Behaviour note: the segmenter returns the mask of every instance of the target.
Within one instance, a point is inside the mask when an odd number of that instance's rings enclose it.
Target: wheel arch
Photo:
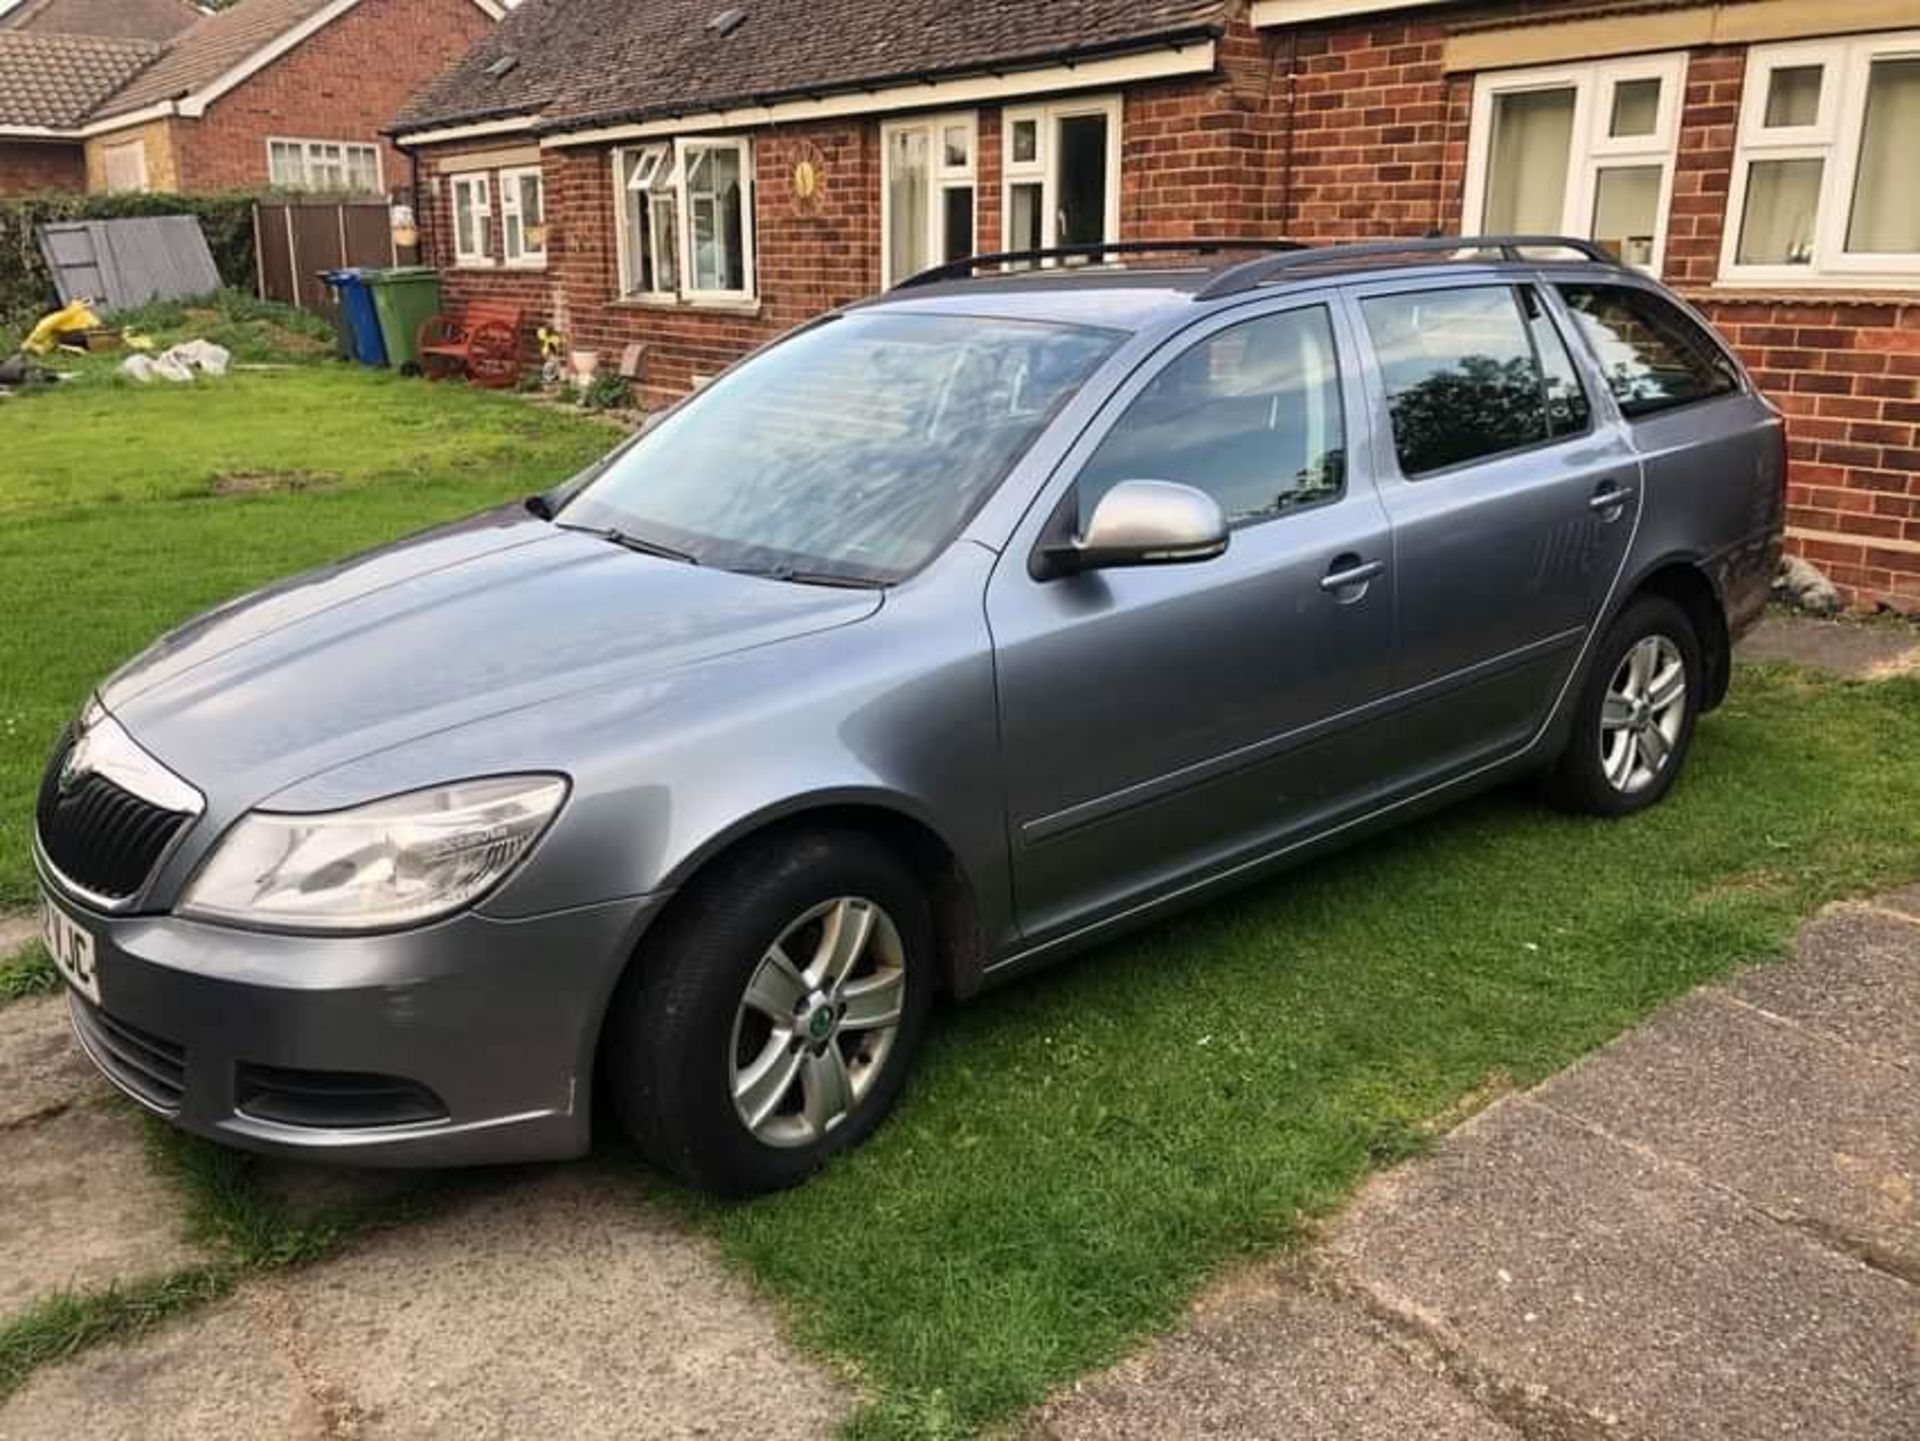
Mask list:
[[[1730,684],[1732,647],[1723,595],[1709,568],[1700,559],[1684,556],[1669,556],[1654,564],[1623,592],[1616,615],[1640,595],[1655,594],[1672,601],[1686,613],[1699,640],[1707,673],[1700,709],[1703,713],[1717,707],[1724,700]]]

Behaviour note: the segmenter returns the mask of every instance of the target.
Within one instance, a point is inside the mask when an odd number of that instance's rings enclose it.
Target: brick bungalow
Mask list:
[[[1920,52],[1917,0],[1361,0],[900,0],[878,7],[847,0],[668,0],[611,8],[585,0],[533,0],[414,98],[394,129],[415,157],[428,244],[454,297],[503,296],[608,357],[641,344],[643,387],[669,398],[795,323],[950,255],[1058,242],[1278,235],[1313,241],[1505,229],[1585,234],[1677,287],[1720,325],[1791,420],[1790,544],[1844,586],[1857,603],[1920,611]]]
[[[37,23],[0,28],[0,195],[45,190],[202,192],[236,188],[384,192],[405,176],[405,163],[381,134],[408,95],[471,48],[505,12],[498,0],[243,0],[224,11],[200,16],[164,40],[51,33]],[[79,11],[54,23],[86,23]]]

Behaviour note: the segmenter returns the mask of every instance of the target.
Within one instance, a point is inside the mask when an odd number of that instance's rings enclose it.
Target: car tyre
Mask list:
[[[1689,752],[1705,679],[1700,641],[1691,620],[1680,606],[1663,596],[1643,595],[1631,602],[1606,630],[1576,701],[1571,738],[1547,781],[1548,800],[1564,809],[1607,817],[1627,816],[1658,803],[1675,782]]]
[[[935,985],[935,941],[928,903],[912,872],[869,834],[821,829],[772,837],[731,854],[685,889],[643,945],[613,998],[602,1046],[605,1087],[624,1129],[647,1158],[685,1182],[718,1195],[745,1196],[789,1187],[870,1135],[897,1101],[926,1025]]]

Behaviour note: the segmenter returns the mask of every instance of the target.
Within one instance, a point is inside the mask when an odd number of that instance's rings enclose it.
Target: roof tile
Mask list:
[[[0,30],[0,124],[64,129],[78,124],[108,95],[162,53],[160,44],[143,40],[9,30]]]
[[[106,118],[182,96],[201,88],[326,7],[332,0],[242,0],[231,8],[206,16],[171,41],[163,57],[101,107],[96,118]]]

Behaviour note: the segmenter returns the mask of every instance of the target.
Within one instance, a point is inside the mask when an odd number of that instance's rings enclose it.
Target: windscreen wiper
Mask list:
[[[739,573],[789,583],[866,590],[885,589],[888,583],[877,579],[835,572],[812,571],[783,566],[757,570],[747,570]]]
[[[560,524],[559,528],[594,536],[635,552],[698,566],[702,563],[696,555],[661,543],[636,536],[614,527],[592,527]]]

